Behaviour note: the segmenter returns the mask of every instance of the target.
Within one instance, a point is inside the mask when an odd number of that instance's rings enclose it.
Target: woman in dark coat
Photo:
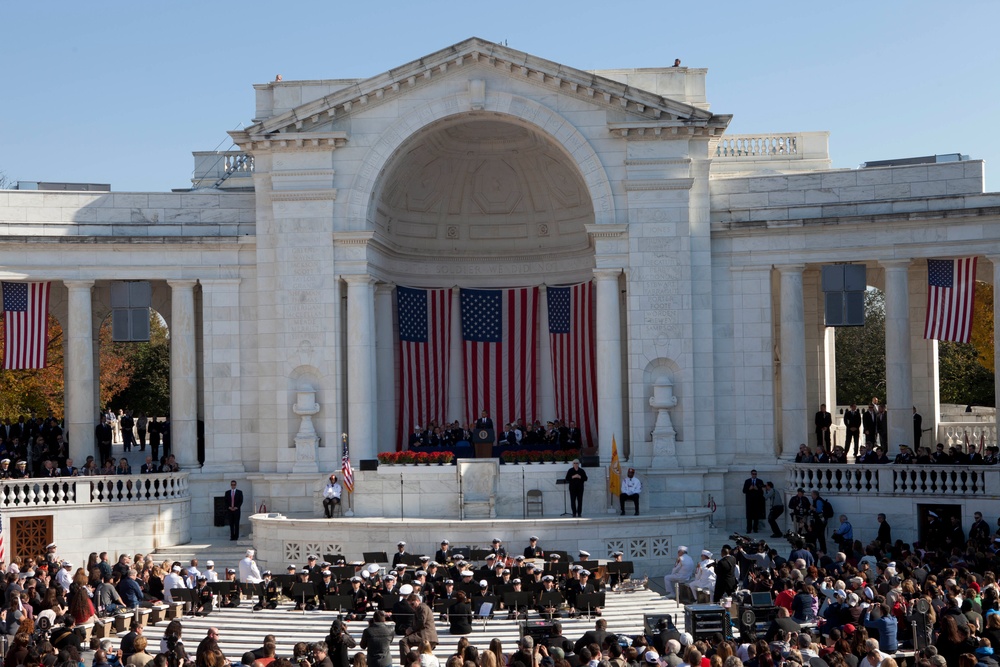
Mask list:
[[[467,597],[464,592],[460,591],[456,594],[456,603],[449,608],[448,612],[448,616],[450,624],[450,634],[457,635],[464,635],[471,634],[472,630],[472,607]]]
[[[978,642],[970,636],[967,630],[958,626],[953,616],[945,615],[941,620],[941,632],[935,644],[939,654],[944,657],[948,665],[958,665],[960,655],[967,653],[973,653],[978,646]]]
[[[325,640],[328,647],[328,656],[334,667],[351,667],[351,662],[348,655],[348,650],[357,646],[356,642],[347,631],[342,620],[338,618],[331,623],[330,632]]]

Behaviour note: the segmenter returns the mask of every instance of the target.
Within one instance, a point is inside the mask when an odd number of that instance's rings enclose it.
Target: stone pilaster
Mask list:
[[[886,333],[885,341],[888,424],[889,452],[895,451],[894,447],[899,444],[912,445],[913,436],[912,419],[913,406],[909,306],[909,273],[910,260],[881,261],[885,271]]]
[[[377,436],[376,417],[375,348],[374,333],[374,281],[369,275],[343,275],[347,288],[347,326],[348,422],[352,461],[374,458],[378,449],[375,442]]]
[[[791,459],[797,451],[799,444],[808,442],[806,391],[805,321],[803,295],[803,277],[804,265],[785,265],[776,267],[780,274],[780,311],[781,315],[780,348],[782,433],[781,437],[782,457]]]
[[[94,342],[93,338],[92,291],[95,281],[89,280],[63,281],[68,290],[68,316],[65,331],[67,340],[65,356],[65,394],[67,438],[76,453],[77,460],[81,463],[89,453],[98,454],[95,447],[95,428],[98,416],[95,412]]]
[[[192,470],[200,467],[197,457],[197,387],[194,294],[195,280],[170,280],[171,294],[170,367],[170,428],[172,452],[182,470]]]

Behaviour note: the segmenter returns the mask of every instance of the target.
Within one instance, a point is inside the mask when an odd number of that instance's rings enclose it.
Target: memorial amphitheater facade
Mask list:
[[[238,150],[197,154],[193,188],[163,193],[0,191],[0,278],[15,281],[52,281],[51,313],[65,329],[66,431],[76,457],[95,451],[97,331],[109,312],[114,281],[149,281],[153,307],[170,326],[172,443],[181,468],[168,497],[146,494],[123,510],[93,491],[4,505],[5,524],[19,515],[53,514],[55,535],[81,553],[93,550],[92,532],[65,505],[109,503],[111,524],[106,547],[132,549],[229,535],[212,523],[212,501],[236,478],[245,492],[244,523],[263,502],[272,516],[254,516],[254,539],[266,560],[282,561],[310,551],[383,548],[398,536],[425,550],[447,536],[455,543],[486,544],[497,531],[518,544],[544,525],[553,548],[587,548],[601,557],[618,548],[652,569],[672,562],[674,546],[709,543],[708,497],[717,503],[716,525],[742,530],[742,484],[752,466],[780,486],[815,485],[842,511],[859,515],[854,528],[862,539],[874,534],[873,497],[904,536],[918,528],[918,505],[951,502],[967,511],[1000,495],[1000,471],[985,468],[956,484],[911,482],[903,469],[885,467],[862,478],[789,463],[800,442],[812,442],[812,418],[820,403],[835,406],[834,329],[824,326],[819,267],[841,263],[864,264],[869,285],[885,290],[889,442],[912,442],[911,406],[920,406],[925,424],[946,430],[938,415],[936,343],[923,339],[927,258],[979,256],[979,280],[1000,279],[1000,194],[984,193],[984,164],[978,160],[832,170],[825,132],[729,136],[730,116],[709,111],[705,70],[685,67],[587,72],[474,38],[367,79],[273,82],[256,86],[256,109],[247,129],[231,133]],[[597,433],[581,519],[562,518],[564,466],[500,464],[494,459],[441,467],[363,466],[402,442],[395,291],[399,287],[451,288],[456,314],[460,289],[539,287],[539,312],[545,312],[548,287],[594,281]],[[644,483],[640,517],[616,517],[605,480],[613,440]],[[342,519],[321,520],[320,492],[328,474],[341,470],[341,433],[348,433],[356,483]],[[469,421],[461,371],[461,331],[452,315],[447,418]],[[537,334],[536,418],[557,418],[547,335]],[[525,521],[524,491],[542,490],[542,518]],[[204,421],[204,462],[196,449],[198,420]]]

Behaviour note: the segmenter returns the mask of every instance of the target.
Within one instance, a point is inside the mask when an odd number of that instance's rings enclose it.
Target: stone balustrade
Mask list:
[[[933,449],[936,443],[942,443],[947,447],[955,445],[975,444],[984,447],[998,444],[996,423],[964,421],[966,422],[940,422],[937,429],[936,440],[932,443],[925,444]]]
[[[0,481],[0,507],[4,510],[19,508],[87,505],[105,503],[130,503],[157,502],[190,498],[187,472],[175,473],[149,474],[10,480]]]
[[[250,180],[254,172],[254,157],[242,151],[202,151],[193,153],[195,165],[192,181],[193,188],[206,187],[212,187],[219,179],[228,174],[227,183],[231,188],[235,183],[245,188],[253,185]]]
[[[749,157],[758,158],[776,157],[787,158],[798,154],[799,134],[795,133],[783,133],[785,134],[733,135],[726,135],[718,143],[715,154],[715,158],[728,158]]]
[[[870,465],[788,464],[786,468],[786,491],[790,494],[799,488],[819,491],[821,495],[908,496],[947,497],[1000,497],[1000,466],[906,465]]]

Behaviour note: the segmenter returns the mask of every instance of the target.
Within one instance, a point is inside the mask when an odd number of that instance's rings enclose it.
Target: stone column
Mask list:
[[[996,313],[1000,313],[1000,255],[990,255],[986,257],[993,264],[993,296],[994,318],[994,335],[993,339],[995,360],[1000,360],[1000,324],[996,323]],[[996,396],[1000,397],[1000,373],[995,373],[995,386]],[[936,414],[935,425],[939,421],[940,415],[940,406],[936,404]],[[931,434],[930,442],[936,442],[937,433],[935,429]],[[1000,418],[994,424],[1000,423]]]
[[[373,458],[378,450],[375,441],[377,435],[376,416],[374,316],[374,300],[373,279],[367,275],[344,275],[344,279],[347,284],[347,360],[348,432],[353,462]]]
[[[240,278],[232,279],[201,279],[202,301],[202,373],[205,428],[205,460],[202,467],[202,473],[231,473],[244,471],[243,452],[240,434],[242,425],[242,404],[239,299]]]
[[[195,280],[167,280],[171,290],[170,361],[170,425],[171,447],[181,469],[189,471],[200,467],[197,457],[197,382],[194,293]]]
[[[459,286],[454,286],[451,292],[452,296],[450,330],[449,369],[448,383],[448,412],[446,419],[458,419],[463,425],[467,420],[473,423],[478,416],[478,412],[467,414],[465,399],[462,328],[461,317],[460,290]],[[412,423],[406,427],[412,429]]]
[[[91,280],[63,281],[68,290],[68,315],[65,330],[67,342],[65,350],[65,395],[67,440],[71,443],[76,460],[81,462],[91,453],[98,455],[95,446],[95,428],[98,418],[95,408],[94,342],[93,338],[92,291],[95,282]]]
[[[886,378],[886,399],[888,414],[888,432],[889,446],[886,453],[894,452],[894,447],[900,444],[912,445],[913,435],[912,410],[913,406],[909,306],[909,284],[908,275],[910,260],[881,261],[885,271],[885,299],[886,307],[885,330]]]
[[[804,265],[785,265],[776,267],[780,274],[780,359],[782,430],[781,439],[782,457],[793,458],[801,443],[808,443],[806,399],[806,377],[805,326],[803,291],[803,275]]]
[[[393,313],[393,295],[394,285],[390,283],[379,283],[375,288],[375,317],[378,412],[381,417],[378,421],[377,451],[395,451],[397,439],[401,435],[396,433],[397,417],[397,399],[395,391],[395,347]]]
[[[548,324],[548,315],[547,292],[546,286],[542,285],[539,289],[538,331],[538,364],[536,377],[538,378],[538,409],[536,414],[543,424],[548,420],[552,420],[561,415],[556,415],[554,380],[554,376],[552,372],[552,354]],[[531,424],[525,424],[530,428]]]
[[[619,287],[619,277],[623,271],[616,269],[595,269],[594,274],[596,293],[596,365],[599,439],[599,453],[602,464],[610,463],[612,438],[618,443],[619,457],[623,458],[625,436],[623,414],[621,340]]]

